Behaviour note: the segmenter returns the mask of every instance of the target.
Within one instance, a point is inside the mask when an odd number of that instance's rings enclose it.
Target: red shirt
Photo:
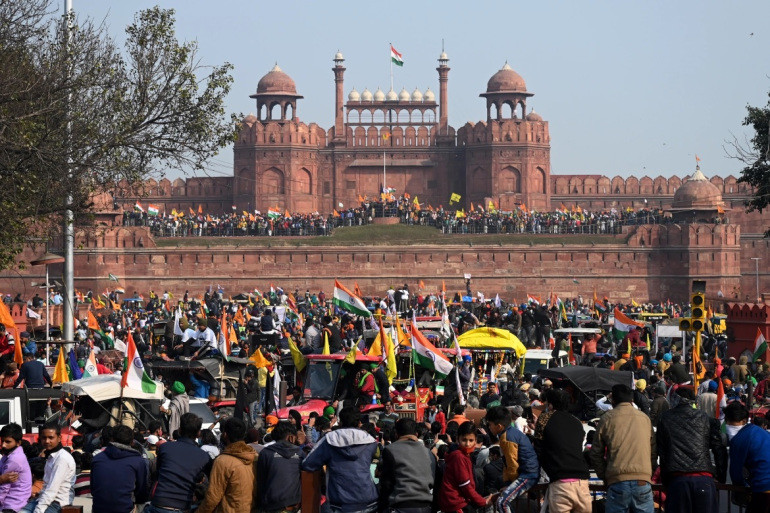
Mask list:
[[[10,338],[7,333],[0,337],[0,355],[4,355],[9,354],[14,352],[14,346],[9,343]]]
[[[479,507],[486,506],[486,501],[476,490],[473,467],[470,457],[458,449],[447,454],[444,474],[439,497],[439,508],[446,513],[456,512],[465,508],[469,503]]]

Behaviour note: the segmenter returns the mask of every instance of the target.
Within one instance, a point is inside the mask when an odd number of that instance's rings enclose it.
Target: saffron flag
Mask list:
[[[716,403],[715,418],[720,420],[721,412],[721,403],[724,397],[724,388],[723,383],[721,377],[717,377],[713,378],[718,380],[717,398]]]
[[[403,58],[402,54],[397,51],[391,44],[390,47],[391,62],[396,65],[400,67],[404,66],[403,65]]]
[[[767,351],[767,342],[763,334],[759,328],[757,328],[757,335],[755,341],[753,356],[753,361],[764,360],[765,355]]]
[[[88,328],[95,331],[100,331],[100,327],[93,313],[89,310],[87,313],[88,318],[87,325]]]
[[[338,307],[363,317],[368,318],[372,315],[371,314],[362,300],[343,286],[337,279],[335,283],[332,302]]]
[[[69,377],[66,366],[64,352],[64,346],[62,345],[59,349],[59,353],[52,380],[55,383],[64,383],[69,382]]]
[[[259,348],[252,354],[252,355],[249,359],[253,362],[256,368],[263,368],[268,366],[272,363],[266,358],[264,356]]]
[[[148,376],[145,370],[141,357],[138,352],[131,332],[129,332],[127,338],[126,363],[121,384],[122,388],[128,388],[150,394],[155,393],[158,384]]]
[[[7,330],[13,335],[15,343],[14,352],[14,360],[20,367],[23,362],[23,358],[21,358],[21,353],[19,331],[14,321],[7,305],[2,301],[0,301],[0,323],[4,324]],[[18,357],[16,353],[19,353]]]

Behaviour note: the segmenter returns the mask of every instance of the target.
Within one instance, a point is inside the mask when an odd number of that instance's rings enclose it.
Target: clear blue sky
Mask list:
[[[235,83],[227,100],[228,110],[246,114],[256,109],[252,95],[259,79],[277,62],[294,79],[303,98],[298,105],[299,118],[329,128],[333,123],[334,89],[331,58],[339,48],[346,58],[345,90],[389,88],[388,42],[404,54],[405,67],[395,70],[395,88],[438,90],[436,63],[443,37],[450,60],[449,115],[452,126],[485,119],[485,103],[478,95],[485,90],[487,81],[506,61],[525,78],[528,90],[536,94],[528,103],[550,123],[553,174],[596,173],[610,176],[690,174],[697,153],[706,176],[737,174],[742,165],[726,157],[722,144],[734,134],[742,138],[746,104],[766,105],[770,88],[770,27],[770,2],[766,0],[731,2],[709,0],[645,1],[497,1],[387,2],[234,0],[230,1],[162,0],[160,6],[176,9],[178,37],[198,41],[203,63],[233,63]],[[160,3],[144,1],[73,0],[76,13],[105,21],[119,41],[136,11]],[[228,147],[211,164],[211,169],[231,174],[232,152]]]

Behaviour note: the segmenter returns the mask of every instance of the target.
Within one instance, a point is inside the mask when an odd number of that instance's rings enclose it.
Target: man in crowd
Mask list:
[[[45,454],[46,460],[43,481],[43,487],[36,499],[30,500],[25,507],[19,510],[23,513],[60,513],[62,506],[71,505],[74,498],[74,487],[76,476],[76,466],[73,457],[63,447],[61,441],[61,431],[58,423],[51,423],[43,426],[39,433],[39,439]]]
[[[297,428],[291,422],[279,422],[270,434],[274,443],[267,446],[261,451],[257,463],[257,493],[259,509],[267,512],[284,511],[293,511],[299,508],[301,500],[301,488],[300,484],[301,468],[304,453],[297,443]]]
[[[360,429],[361,421],[360,414],[357,407],[347,407],[342,409],[339,415],[340,428],[329,433],[318,442],[302,464],[303,470],[314,472],[327,465],[327,497],[332,513],[348,512],[373,513],[378,507],[378,493],[370,472],[370,467],[377,448],[377,441],[366,432]]]
[[[430,513],[432,500],[432,492],[436,463],[435,457],[430,453],[423,442],[417,438],[417,424],[413,419],[401,418],[395,424],[395,429],[398,439],[384,448],[380,465],[380,500],[384,511],[388,508],[395,513]]]
[[[198,447],[196,440],[200,433],[202,423],[201,418],[192,413],[186,413],[181,416],[178,441],[161,444],[157,449],[156,464],[157,482],[153,490],[150,503],[145,508],[144,513],[172,513],[188,511],[192,504],[194,488],[200,481],[204,472],[211,464],[211,459],[208,454]]]
[[[257,456],[255,449],[244,442],[247,429],[242,419],[231,417],[224,421],[222,428],[222,435],[225,445],[225,449],[214,461],[205,498],[197,510],[197,513],[230,512],[247,512],[251,510],[255,494],[255,467],[254,463]],[[286,486],[292,482],[288,481],[282,485]]]
[[[534,445],[539,461],[551,481],[545,497],[549,513],[590,513],[592,509],[592,498],[588,487],[589,469],[583,454],[584,431],[580,421],[568,412],[570,401],[568,393],[560,389],[549,389],[544,392],[544,410],[539,416],[535,426]]]
[[[22,427],[12,422],[0,429],[0,438],[2,442],[2,459],[0,459],[0,511],[18,511],[26,505],[31,494],[32,484],[32,478],[29,464],[21,446],[23,436]]]
[[[537,482],[539,475],[539,465],[537,456],[529,438],[514,426],[511,421],[511,412],[503,406],[497,406],[492,408],[487,412],[486,417],[490,431],[499,437],[499,445],[505,461],[503,479],[511,484],[500,494],[497,506],[502,513],[510,513],[514,499],[523,494]]]
[[[748,423],[749,412],[741,403],[736,401],[728,405],[725,409],[725,421],[730,441],[730,476],[733,484],[751,487],[751,498],[746,513],[756,513],[770,511],[770,433],[755,424]]]
[[[684,386],[677,388],[676,394],[680,397],[677,406],[663,413],[657,427],[656,437],[658,454],[660,458],[661,476],[666,489],[665,509],[667,513],[718,513],[718,497],[714,479],[722,483],[726,481],[727,465],[727,450],[722,441],[719,421],[702,410],[694,408],[695,398],[692,388]]]
[[[652,513],[654,508],[651,486],[652,469],[656,459],[655,436],[648,416],[633,407],[633,392],[628,385],[614,385],[611,390],[612,404],[613,408],[601,417],[590,452],[591,461],[598,477],[603,479],[608,488],[607,494],[606,511],[610,513],[626,512],[630,508],[637,513]]]
[[[147,501],[150,490],[148,461],[143,458],[142,452],[132,446],[133,438],[133,430],[127,426],[121,425],[115,428],[113,432],[113,441],[100,453],[93,458],[90,481],[91,491],[93,498],[93,510],[102,513],[129,513],[133,511],[135,504],[141,504]]]
[[[36,360],[33,354],[24,355],[24,362],[20,369],[19,375],[13,387],[17,387],[23,382],[28,389],[39,389],[44,388],[45,384],[52,386],[52,382],[51,378],[42,362]]]

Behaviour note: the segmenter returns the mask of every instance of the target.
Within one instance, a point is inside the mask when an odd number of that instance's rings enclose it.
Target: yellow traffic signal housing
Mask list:
[[[691,300],[691,329],[698,331],[705,329],[707,320],[706,315],[705,295],[702,292],[692,293]]]
[[[690,318],[681,318],[679,322],[679,327],[680,331],[682,331],[687,332],[692,331],[692,323]]]

